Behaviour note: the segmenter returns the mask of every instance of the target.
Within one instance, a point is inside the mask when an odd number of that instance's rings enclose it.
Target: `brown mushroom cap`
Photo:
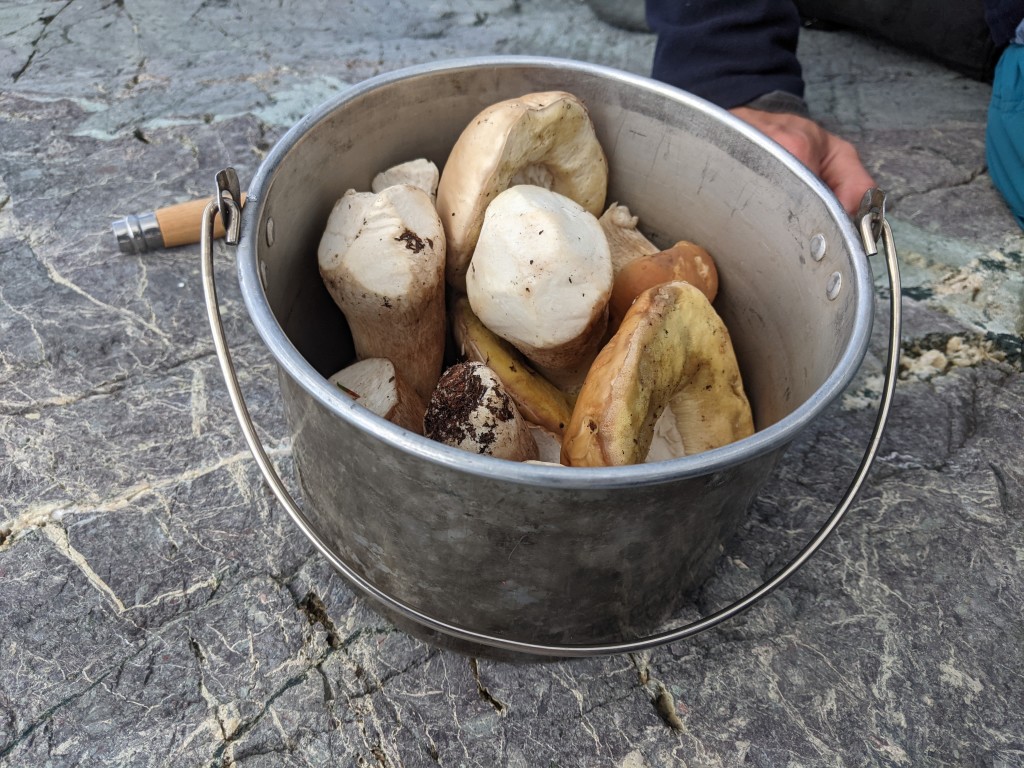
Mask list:
[[[493,105],[476,116],[458,138],[442,171],[437,194],[437,208],[445,229],[448,246],[446,274],[449,283],[462,289],[487,205],[501,192],[516,183],[528,183],[549,188],[573,200],[597,217],[602,213],[607,187],[607,161],[586,108],[580,100],[569,93],[553,91],[528,94]]]
[[[689,283],[700,289],[712,303],[716,299],[718,288],[718,277],[716,265],[708,252],[703,248],[689,241],[680,241],[668,249],[634,259],[617,271],[609,304],[609,326],[613,331],[618,326],[632,302],[643,291],[660,284],[681,280]]]

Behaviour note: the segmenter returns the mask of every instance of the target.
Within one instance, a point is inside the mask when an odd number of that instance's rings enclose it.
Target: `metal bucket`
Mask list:
[[[292,516],[333,564],[389,614],[422,631],[514,651],[575,655],[630,649],[681,636],[657,632],[707,575],[788,444],[844,390],[865,356],[872,320],[872,277],[859,236],[827,188],[791,157],[728,113],[677,90],[605,67],[559,60],[502,56],[442,63],[386,74],[348,89],[295,125],[268,154],[251,183],[242,216],[237,271],[251,320],[277,363],[304,509],[285,501]],[[324,378],[354,359],[344,320],[324,289],[316,267],[317,244],[334,201],[350,188],[367,189],[377,171],[406,160],[425,156],[441,167],[458,134],[478,111],[498,100],[553,88],[570,91],[586,102],[610,162],[609,200],[629,205],[654,241],[666,245],[684,237],[707,246],[717,261],[722,284],[716,306],[730,329],[757,423],[758,433],[733,445],[679,460],[628,467],[581,469],[511,463],[460,451],[401,430],[340,395]],[[282,500],[288,495],[278,480],[270,479]]]

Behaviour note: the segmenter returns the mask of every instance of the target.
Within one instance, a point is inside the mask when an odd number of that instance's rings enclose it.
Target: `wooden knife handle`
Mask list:
[[[193,200],[161,208],[153,212],[161,232],[165,248],[198,243],[201,237],[202,217],[206,205],[215,198],[211,197]],[[218,212],[214,224],[214,238],[224,237],[224,227]],[[244,204],[246,196],[244,192],[241,197]]]

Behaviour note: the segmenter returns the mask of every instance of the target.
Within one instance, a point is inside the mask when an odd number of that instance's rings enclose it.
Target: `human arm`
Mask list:
[[[785,147],[832,188],[847,212],[854,213],[865,190],[874,185],[853,146],[810,119],[803,100],[804,84],[796,50],[801,20],[794,4],[788,0],[647,0],[647,23],[658,36],[651,76],[689,91],[729,110]]]
[[[657,36],[652,72],[654,78],[691,92],[727,109],[746,104],[762,95],[776,91],[786,92],[802,99],[804,86],[796,51],[800,21],[795,5],[788,0],[646,0],[647,23]]]

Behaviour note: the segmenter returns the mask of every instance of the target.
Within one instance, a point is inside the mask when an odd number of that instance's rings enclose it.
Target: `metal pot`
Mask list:
[[[844,390],[865,356],[872,320],[872,277],[860,237],[828,189],[783,150],[725,112],[693,96],[640,77],[589,64],[551,59],[500,57],[439,63],[386,74],[348,89],[295,125],[268,154],[251,183],[240,221],[229,192],[219,196],[222,209],[240,231],[238,270],[244,300],[253,323],[277,363],[304,509],[294,504],[266,461],[260,464],[292,516],[331,562],[390,614],[418,630],[513,651],[577,655],[639,648],[694,631],[657,633],[707,575],[788,444]],[[756,435],[720,449],[667,462],[626,467],[578,469],[512,463],[459,451],[399,429],[338,393],[325,378],[354,359],[346,326],[319,279],[315,253],[331,206],[349,188],[368,189],[374,173],[399,162],[425,156],[441,167],[461,130],[484,106],[528,91],[568,90],[586,102],[610,162],[609,200],[629,205],[653,241],[667,245],[683,237],[705,245],[716,258],[721,282],[717,308],[730,329],[758,427]],[[230,386],[234,380],[225,345],[222,355]],[[245,429],[248,418],[239,394],[235,401]]]

